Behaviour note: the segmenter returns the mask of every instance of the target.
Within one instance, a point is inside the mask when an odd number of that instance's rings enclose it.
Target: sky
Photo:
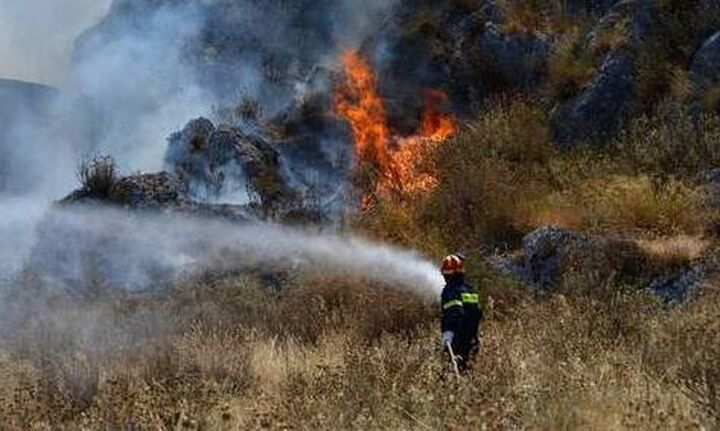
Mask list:
[[[9,78],[55,85],[62,84],[69,70],[73,41],[86,29],[97,23],[108,10],[112,0],[0,0],[0,78]]]

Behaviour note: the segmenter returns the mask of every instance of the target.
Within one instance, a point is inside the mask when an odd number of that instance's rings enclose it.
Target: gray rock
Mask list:
[[[573,249],[589,247],[590,242],[585,238],[569,231],[553,227],[543,227],[527,235],[523,240],[523,251],[522,278],[531,284],[541,287],[546,287],[556,284],[559,280],[567,265],[569,256]]]
[[[685,300],[707,280],[708,276],[708,272],[706,268],[699,264],[688,267],[676,274],[660,277],[652,280],[648,288],[655,293],[666,302],[681,302]]]
[[[503,18],[502,9],[498,2],[494,0],[478,0],[479,8],[479,13],[485,22],[494,23],[498,24],[502,22]]]
[[[702,174],[702,179],[705,184],[706,197],[705,202],[710,208],[720,208],[720,168],[716,168]]]
[[[200,203],[190,196],[187,183],[174,173],[165,172],[146,174],[140,174],[123,177],[116,181],[107,196],[99,197],[90,194],[82,189],[77,190],[58,202],[58,206],[71,208],[81,206],[117,206],[133,211],[152,211],[222,219],[241,222],[257,219],[258,215],[254,209],[243,205]]]
[[[243,134],[238,128],[224,127],[217,128],[208,120],[201,118],[192,121],[180,132],[174,134],[168,139],[169,144],[166,156],[166,167],[185,181],[194,199],[202,201],[211,201],[220,196],[225,186],[231,185],[239,196],[236,197],[238,201],[243,201],[242,197],[246,194],[248,188],[257,193],[264,204],[273,205],[286,203],[294,198],[294,194],[282,175],[279,156],[276,150],[262,139]]]
[[[591,274],[598,282],[616,275],[635,277],[643,264],[643,255],[635,244],[629,241],[615,240],[584,235],[561,228],[550,226],[546,226],[533,231],[524,238],[522,248],[515,256],[503,258],[496,257],[490,262],[491,266],[507,275],[515,277],[527,284],[539,288],[550,288],[560,285],[566,277],[576,274]]]
[[[503,29],[504,18],[498,1],[479,0],[470,5],[473,14],[459,2],[438,2],[428,7],[432,14],[432,20],[423,17],[417,1],[400,1],[396,18],[374,42],[378,44],[374,49],[383,53],[378,73],[380,92],[387,102],[391,126],[402,133],[409,134],[416,130],[418,121],[407,120],[418,118],[423,105],[422,90],[430,88],[441,89],[449,95],[453,111],[459,115],[471,115],[482,106],[488,96],[505,91],[525,91],[536,85],[545,70],[550,50],[550,43],[543,35],[526,33],[511,34]]]
[[[511,84],[517,87],[529,87],[536,83],[545,67],[549,54],[549,45],[546,40],[536,35],[526,34],[504,34],[496,24],[488,23],[479,39],[479,48],[483,56],[494,68],[497,74],[508,77]]]
[[[597,144],[603,144],[620,130],[630,116],[635,100],[634,90],[635,58],[636,51],[655,29],[657,21],[655,6],[651,0],[623,0],[614,4],[600,20],[587,38],[586,49],[595,50],[600,44],[600,35],[608,31],[625,31],[626,40],[613,48],[600,59],[597,76],[580,93],[556,106],[552,114],[552,121],[556,142],[562,147],[567,147],[577,142],[582,141]]]
[[[515,278],[534,288],[547,289],[559,286],[569,277],[579,275],[580,279],[591,280],[600,284],[612,277],[616,277],[639,286],[643,286],[667,302],[679,302],[685,300],[713,274],[717,272],[718,262],[712,260],[712,255],[700,258],[681,267],[670,266],[666,268],[658,268],[644,252],[632,241],[589,236],[556,227],[546,226],[533,231],[524,238],[521,250],[510,256],[494,256],[487,262],[491,267],[507,276]]]
[[[164,208],[186,204],[190,202],[187,192],[187,187],[178,176],[167,172],[161,172],[154,174],[142,174],[122,178],[115,183],[110,192],[110,200],[115,203],[137,209]]]
[[[697,99],[702,100],[707,92],[713,89],[717,90],[720,86],[720,31],[705,41],[693,57],[690,68],[690,77],[693,83]]]
[[[634,46],[640,43],[650,34],[656,22],[655,9],[653,2],[650,0],[622,0],[615,3],[599,21],[589,36],[590,46],[600,32],[612,29],[620,29],[626,26],[627,33],[629,43]]]
[[[589,86],[579,94],[555,108],[552,117],[556,141],[561,147],[566,147],[579,140],[598,142],[603,142],[617,132],[624,123],[634,101],[634,84],[633,80],[634,62],[631,56],[625,51],[618,51],[608,55],[602,65],[598,74]]]

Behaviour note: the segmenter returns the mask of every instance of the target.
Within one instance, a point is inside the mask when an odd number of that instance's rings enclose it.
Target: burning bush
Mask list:
[[[456,132],[456,123],[451,115],[439,112],[438,105],[447,102],[447,96],[439,90],[429,90],[426,95],[426,105],[420,128],[414,136],[400,137],[392,133],[387,123],[387,115],[384,102],[377,92],[377,84],[375,75],[368,62],[356,52],[346,52],[343,58],[345,80],[336,93],[335,102],[336,110],[349,123],[354,141],[358,165],[371,170],[370,181],[363,197],[363,206],[366,210],[377,195],[394,191],[403,193],[424,192],[432,189],[436,185],[435,174],[421,171],[424,159],[435,146],[451,137]]]

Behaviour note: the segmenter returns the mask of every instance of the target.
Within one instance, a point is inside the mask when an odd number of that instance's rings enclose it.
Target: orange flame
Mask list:
[[[386,110],[382,100],[375,90],[377,85],[375,75],[368,63],[357,53],[348,51],[342,57],[346,80],[335,96],[336,109],[350,124],[356,147],[356,153],[359,160],[371,162],[382,172],[389,170],[391,164],[388,149],[388,143],[390,139],[390,133],[386,123]]]
[[[447,101],[446,94],[438,90],[427,91],[425,105],[420,128],[416,135],[408,137],[394,136],[389,130],[384,102],[377,92],[377,79],[368,62],[355,52],[349,51],[342,56],[342,62],[345,74],[345,81],[339,88],[335,95],[335,110],[349,123],[355,144],[357,161],[371,163],[381,175],[372,194],[393,190],[407,192],[427,191],[436,186],[437,180],[433,173],[422,172],[422,165],[425,158],[435,146],[453,136],[457,128],[455,120],[451,115],[439,112],[437,107]],[[372,198],[367,194],[363,199],[363,208],[369,208]]]
[[[439,90],[429,90],[426,96],[426,104],[421,127],[419,134],[422,138],[429,139],[433,141],[444,141],[450,138],[456,133],[457,127],[455,120],[451,115],[438,112],[437,107],[447,102],[447,95],[443,92]]]

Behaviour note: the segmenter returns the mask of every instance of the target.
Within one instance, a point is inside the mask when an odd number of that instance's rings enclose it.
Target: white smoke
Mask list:
[[[33,267],[76,286],[95,280],[102,280],[111,285],[136,290],[152,289],[220,259],[232,268],[262,269],[270,272],[286,269],[339,276],[357,277],[376,282],[387,283],[425,295],[438,294],[444,283],[437,267],[414,252],[350,236],[321,232],[317,229],[292,228],[268,223],[233,223],[184,217],[179,215],[132,214],[119,210],[95,208],[55,210],[42,229],[42,240],[33,257]]]
[[[0,219],[0,282],[8,281],[4,278],[9,278],[25,264],[25,260],[34,244],[36,239],[36,227],[44,215],[47,208],[45,203],[34,197],[26,198],[0,198],[0,215],[3,219]]]
[[[333,69],[342,50],[358,48],[390,15],[397,0],[292,1],[280,3],[249,0],[200,0],[179,2],[138,0],[114,0],[107,16],[76,41],[75,60],[61,88],[61,96],[42,111],[18,115],[7,139],[0,138],[0,156],[12,173],[4,186],[54,198],[75,188],[74,173],[79,158],[88,154],[104,154],[113,156],[124,172],[154,171],[162,168],[167,136],[180,129],[189,120],[199,116],[212,117],[218,108],[240,102],[244,96],[257,100],[267,116],[294,103],[314,65]],[[59,28],[65,25],[75,28],[68,15],[86,17],[80,21],[87,25],[97,20],[96,15],[107,8],[106,1],[73,0],[66,2],[0,0],[0,36],[0,43],[12,44],[13,55],[2,55],[3,62],[12,63],[16,57],[31,57],[52,48],[55,41],[75,33]],[[264,55],[281,58],[290,80],[282,85],[267,81]],[[28,26],[27,21],[14,19],[25,15],[44,17],[54,22],[52,26]],[[284,57],[295,58],[288,65]],[[13,21],[12,25],[3,26],[4,21]]]
[[[92,124],[90,135],[93,151],[113,156],[120,166],[129,170],[156,171],[162,169],[167,137],[173,132],[181,128],[189,119],[210,113],[215,101],[198,83],[196,74],[183,58],[183,49],[191,41],[197,39],[202,28],[203,14],[197,7],[168,6],[150,10],[140,18],[144,24],[123,23],[110,34],[92,32],[83,39],[74,69],[72,93],[85,100],[92,112],[79,125],[87,129],[88,123]]]
[[[0,0],[0,66],[0,77],[53,84],[60,84],[66,79],[71,67],[71,52],[74,41],[83,31],[96,23],[107,11],[111,0]]]

